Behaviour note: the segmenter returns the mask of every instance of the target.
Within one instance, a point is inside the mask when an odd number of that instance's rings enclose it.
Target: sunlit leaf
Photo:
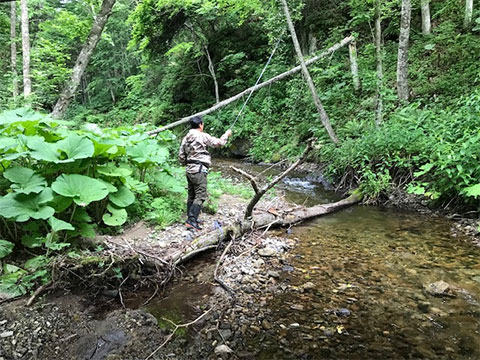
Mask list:
[[[101,182],[96,179],[87,176],[75,174],[63,174],[58,177],[52,185],[52,189],[58,194],[67,197],[71,197],[76,204],[82,206],[86,206],[92,202],[104,199],[109,194],[107,187]]]
[[[14,167],[6,170],[3,175],[7,179],[13,183],[11,187],[15,192],[24,194],[37,193],[41,192],[45,188],[47,184],[46,180],[41,176],[37,174],[32,170],[27,168],[21,167]]]

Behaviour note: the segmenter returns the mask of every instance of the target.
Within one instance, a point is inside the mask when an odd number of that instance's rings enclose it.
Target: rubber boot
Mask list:
[[[187,218],[188,218],[192,204],[194,203],[192,202],[187,202]],[[204,222],[199,219],[198,218],[197,216],[197,224],[201,226]]]
[[[197,204],[192,204],[188,215],[188,219],[185,225],[189,228],[193,228],[197,230],[202,230],[197,221],[199,214],[201,210],[201,206]]]

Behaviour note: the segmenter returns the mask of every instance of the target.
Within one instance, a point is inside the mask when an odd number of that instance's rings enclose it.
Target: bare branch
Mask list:
[[[256,194],[259,192],[259,189],[254,176],[244,171],[233,166],[230,166],[230,169],[234,171],[247,178],[250,182]]]
[[[251,217],[254,208],[266,192],[272,188],[305,160],[308,154],[313,148],[313,139],[309,139],[307,146],[300,158],[281,174],[276,177],[273,181],[266,185],[258,192],[257,192],[248,205],[245,214],[244,218],[247,219]]]
[[[149,360],[151,358],[162,348],[169,342],[179,328],[186,328],[198,322],[211,312],[214,308],[212,308],[205,312],[194,320],[190,322],[185,324],[177,325],[175,323],[168,319],[164,318],[162,319],[170,323],[174,326],[174,330],[158,348],[148,356],[145,360]]]

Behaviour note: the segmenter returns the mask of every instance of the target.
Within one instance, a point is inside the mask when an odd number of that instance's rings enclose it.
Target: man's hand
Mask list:
[[[227,137],[233,136],[232,135],[232,130],[230,129],[228,130],[227,130],[225,134],[227,135]]]

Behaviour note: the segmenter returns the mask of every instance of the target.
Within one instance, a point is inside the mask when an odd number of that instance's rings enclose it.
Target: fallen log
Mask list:
[[[329,214],[340,210],[360,202],[362,198],[361,192],[355,191],[352,195],[340,201],[333,203],[318,205],[311,207],[302,207],[287,211],[278,216],[268,212],[259,212],[249,219],[243,219],[222,229],[205,234],[193,240],[188,247],[188,248],[173,255],[168,261],[178,265],[184,262],[202,252],[216,247],[222,242],[228,239],[236,238],[249,231],[270,226],[271,228],[286,227],[317,217]]]
[[[255,86],[251,87],[232,97],[224,100],[218,103],[210,108],[179,120],[170,124],[148,132],[147,134],[151,136],[155,135],[161,132],[189,122],[194,116],[203,116],[214,112],[222,108],[255,91],[259,90],[296,73],[301,72],[301,66],[297,66],[297,67],[276,76],[266,81]],[[353,36],[349,36],[320,54],[304,62],[306,66],[310,65],[321,59],[326,57],[341,48],[356,40]]]

